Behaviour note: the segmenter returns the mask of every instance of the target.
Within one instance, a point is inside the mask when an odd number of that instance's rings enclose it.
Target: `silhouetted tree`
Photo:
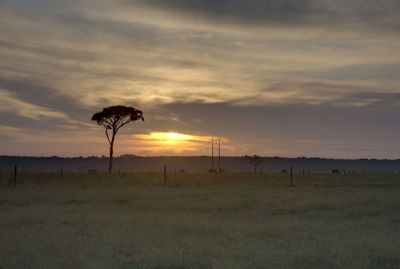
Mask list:
[[[257,155],[249,156],[250,155],[246,155],[244,156],[245,160],[246,161],[253,165],[254,167],[254,172],[258,171],[257,170],[257,166],[262,162],[262,157]]]
[[[108,170],[109,174],[112,170],[113,158],[113,147],[116,135],[120,128],[125,125],[132,121],[140,120],[145,121],[142,115],[142,111],[136,109],[132,107],[120,106],[112,106],[104,108],[101,112],[96,113],[92,116],[92,120],[97,122],[98,125],[102,125],[105,129],[105,133],[110,146],[109,151],[109,165]]]

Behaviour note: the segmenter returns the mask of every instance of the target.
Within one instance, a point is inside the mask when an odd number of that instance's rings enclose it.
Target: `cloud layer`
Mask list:
[[[122,104],[135,106],[145,111],[146,123],[129,126],[121,135],[119,153],[139,153],[133,148],[141,146],[130,135],[174,131],[199,136],[223,136],[232,143],[226,146],[227,154],[236,155],[257,153],[263,155],[398,158],[400,145],[393,136],[400,131],[396,121],[399,117],[400,93],[399,19],[400,3],[394,0],[374,1],[309,0],[249,1],[170,0],[68,1],[43,1],[5,0],[0,9],[0,110],[3,142],[11,146],[3,147],[1,154],[81,155],[102,154],[105,144],[91,139],[102,134],[89,120],[92,113],[107,105]],[[44,132],[51,137],[75,136],[83,138],[84,145],[72,147],[73,141],[66,143],[31,142],[33,136],[42,137]],[[186,154],[205,154],[207,150],[205,146]],[[157,152],[142,152],[146,154],[162,155],[160,148]]]

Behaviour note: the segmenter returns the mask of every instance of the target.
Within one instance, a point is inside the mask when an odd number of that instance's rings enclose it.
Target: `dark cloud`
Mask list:
[[[400,113],[395,107],[370,106],[358,107],[323,105],[307,105],[303,104],[272,106],[236,106],[231,103],[216,103],[212,104],[202,103],[174,103],[163,106],[163,110],[177,115],[184,124],[178,122],[174,125],[168,125],[176,131],[200,134],[206,130],[211,134],[234,139],[237,143],[252,144],[252,149],[257,150],[257,145],[261,148],[269,146],[301,155],[302,151],[306,155],[318,154],[312,148],[314,142],[318,141],[328,155],[339,147],[347,154],[354,150],[365,150],[368,156],[384,156],[389,144],[394,148],[399,148],[400,144],[396,136],[400,129],[396,119],[400,117]]]
[[[334,103],[342,104],[357,103],[357,102],[362,103],[368,104],[369,108],[372,108],[376,110],[379,110],[385,107],[391,107],[394,111],[400,107],[400,93],[376,92],[359,92],[357,93],[350,94],[344,97],[339,98],[334,101]],[[396,115],[388,115],[387,119],[390,119]]]
[[[48,86],[42,85],[37,82],[19,80],[19,81],[2,78],[0,76],[0,88],[6,89],[13,94],[16,98],[29,104],[32,104],[41,107],[50,109],[55,111],[59,111],[64,113],[73,119],[81,121],[83,117],[86,117],[93,108],[85,106],[78,98],[74,98]]]
[[[392,28],[393,31],[398,31],[395,26],[399,24],[398,12],[400,9],[400,3],[396,0],[384,0],[379,2],[368,0],[358,0],[352,1],[330,0],[326,1],[314,0],[223,0],[216,1],[210,0],[197,0],[193,1],[177,0],[148,0],[130,1],[122,0],[121,2],[139,3],[173,11],[178,11],[183,15],[191,16],[195,20],[212,20],[216,22],[221,22],[257,24],[261,23],[265,26],[288,25],[295,27],[302,25],[307,25],[316,27],[342,25],[349,28],[361,26],[379,28]]]
[[[364,64],[350,65],[341,67],[333,68],[329,70],[325,71],[301,72],[292,72],[291,75],[301,76],[305,76],[309,78],[327,79],[338,80],[369,80],[373,79],[384,80],[400,80],[400,65],[399,61],[394,63],[374,64]]]
[[[10,127],[23,129],[27,132],[31,132],[32,135],[40,131],[59,131],[66,130],[68,126],[76,126],[76,124],[72,125],[70,124],[66,124],[63,120],[51,118],[39,117],[35,119],[30,118],[18,115],[13,112],[0,112],[0,116],[1,118],[0,122],[0,126],[6,126]],[[79,129],[79,127],[76,128]]]
[[[164,1],[156,0],[146,0],[145,3],[160,6],[167,8],[179,8],[189,10],[194,10],[213,13],[221,15],[226,14],[232,14],[246,17],[247,16],[252,16],[257,15],[261,16],[266,15],[271,15],[294,14],[298,15],[304,13],[309,10],[310,4],[310,0],[278,0],[280,1],[272,0],[267,1],[253,0],[222,0],[218,1],[210,0],[196,0],[192,1],[178,0],[168,0]]]
[[[187,103],[175,103],[173,104],[167,104],[163,106],[167,111],[175,113],[183,121],[187,123],[191,123],[193,130],[199,131],[212,128],[212,132],[228,134],[245,133],[250,136],[258,136],[269,135],[281,137],[291,137],[296,136],[304,138],[309,137],[325,137],[328,139],[338,136],[337,128],[340,127],[341,133],[353,133],[354,140],[373,133],[382,133],[386,132],[374,126],[380,126],[381,119],[387,117],[394,124],[396,120],[393,116],[400,113],[393,108],[377,110],[375,107],[346,107],[325,105],[306,105],[302,104],[273,106],[237,106],[231,103]],[[199,123],[193,119],[200,119],[203,123]],[[364,129],[368,126],[372,129]]]

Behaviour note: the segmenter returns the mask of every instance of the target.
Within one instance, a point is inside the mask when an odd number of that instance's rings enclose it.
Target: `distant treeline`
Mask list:
[[[262,161],[257,167],[257,171],[279,171],[291,168],[292,166],[294,170],[315,171],[330,171],[334,169],[341,171],[351,172],[374,171],[400,171],[400,159],[396,160],[361,159],[355,160],[338,159],[310,158],[301,157],[297,158],[266,157],[262,157]],[[45,172],[54,171],[80,171],[84,172],[91,171],[106,171],[108,162],[107,157],[82,157],[66,158],[54,156],[50,157],[32,157],[0,156],[0,171],[12,171],[17,164],[19,171],[41,171]],[[205,156],[172,156],[150,157],[143,157],[127,155],[115,158],[114,171],[161,171],[166,164],[168,171],[206,171],[211,168],[211,157]],[[253,171],[254,166],[243,157],[221,157],[221,168],[225,171]],[[214,168],[218,170],[218,158],[214,158]]]

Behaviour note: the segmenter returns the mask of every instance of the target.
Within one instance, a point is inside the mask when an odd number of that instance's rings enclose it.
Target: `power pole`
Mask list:
[[[213,156],[214,146],[213,148],[214,144],[214,138],[212,137],[210,142],[211,144],[212,149],[211,164],[212,164],[211,169],[214,169],[213,162],[213,158],[214,154]]]
[[[214,139],[213,137],[211,141],[212,147],[212,159],[211,157],[212,163],[212,169],[214,169],[213,163],[214,157],[213,153],[214,147],[213,148],[214,144]]]
[[[214,166],[214,144],[219,144],[219,160],[220,158],[220,144],[222,141],[220,138],[216,139],[215,140],[213,136],[209,142],[211,145],[211,170],[215,171]],[[219,166],[220,169],[220,164]],[[219,162],[220,163],[220,159]]]
[[[218,171],[221,172],[221,150],[220,146],[221,148],[221,143],[223,143],[223,139],[222,141],[220,137],[218,139],[218,169],[219,167]]]

